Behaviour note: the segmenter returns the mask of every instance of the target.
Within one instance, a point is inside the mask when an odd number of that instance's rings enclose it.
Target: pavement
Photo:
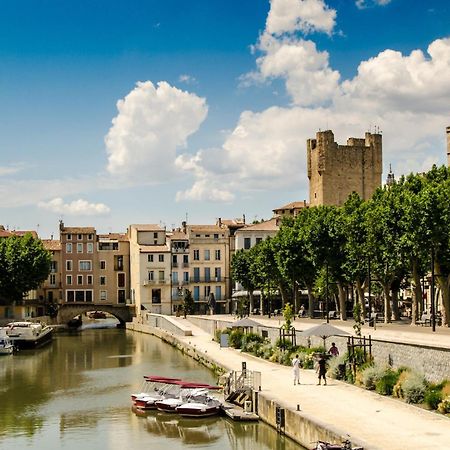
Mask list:
[[[262,383],[262,392],[286,407],[296,411],[298,404],[301,411],[345,435],[364,444],[365,449],[396,450],[419,448],[423,450],[450,449],[450,419],[437,413],[428,411],[392,398],[382,396],[352,385],[332,379],[328,379],[328,385],[317,385],[317,376],[314,370],[300,370],[301,385],[294,386],[292,368],[264,360],[231,348],[222,348],[212,340],[212,336],[184,319],[170,316],[170,319],[191,328],[193,336],[177,336],[178,339],[196,347],[197,351],[205,354],[218,361],[229,370],[241,370],[243,361],[247,363],[247,369],[261,372]],[[394,340],[400,339],[404,342],[419,342],[425,345],[450,346],[450,330],[439,329],[435,334],[428,328],[398,324],[377,324],[376,330],[370,329],[370,334],[376,338]],[[298,329],[303,330],[322,322],[322,320],[297,319],[293,325]],[[272,324],[277,327],[281,317],[269,318],[254,316],[252,318],[264,324]],[[352,323],[334,320],[332,324],[352,332]],[[209,318],[224,320],[228,317],[233,322],[234,316],[209,316]],[[364,326],[363,334],[367,331]]]

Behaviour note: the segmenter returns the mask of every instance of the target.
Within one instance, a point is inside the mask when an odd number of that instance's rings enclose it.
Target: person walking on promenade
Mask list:
[[[318,385],[321,385],[321,379],[322,377],[324,381],[324,385],[327,385],[326,376],[326,359],[324,354],[322,354],[319,359],[317,368],[318,374],[318,381],[319,379]]]
[[[298,353],[292,361],[293,372],[294,380],[294,385],[298,384],[300,386],[299,373],[300,363],[299,356]]]
[[[328,352],[331,355],[335,357],[339,355],[339,351],[334,342],[333,342]]]

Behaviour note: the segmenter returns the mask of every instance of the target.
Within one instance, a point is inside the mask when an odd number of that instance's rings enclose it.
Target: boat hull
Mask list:
[[[187,406],[176,407],[176,412],[183,417],[197,418],[214,416],[220,414],[221,411],[220,406],[213,406],[209,407],[207,406],[203,408],[194,408]]]
[[[19,336],[15,337],[16,336],[9,334],[10,338],[13,343],[13,345],[19,349],[31,349],[40,347],[45,345],[51,342],[53,333],[53,331],[50,327],[48,330],[44,330],[43,332],[36,336],[30,337],[23,337]]]

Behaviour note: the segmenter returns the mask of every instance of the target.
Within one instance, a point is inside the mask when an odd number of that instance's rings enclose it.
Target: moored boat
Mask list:
[[[180,386],[180,393],[178,397],[170,398],[166,398],[159,400],[155,402],[156,408],[160,411],[168,413],[172,413],[177,412],[176,408],[184,404],[192,402],[201,401],[208,397],[208,389],[213,387],[209,385],[205,384],[193,383],[182,383]]]
[[[165,398],[173,398],[178,396],[180,391],[180,380],[168,379],[167,378],[161,379],[155,379],[156,377],[151,381],[155,384],[155,388],[151,391],[142,395],[137,395],[134,400],[134,406],[140,409],[147,410],[156,409],[156,402]]]
[[[177,413],[184,417],[190,417],[194,418],[207,417],[218,415],[221,411],[221,405],[218,400],[214,399],[207,402],[190,402],[177,407],[176,410]]]
[[[0,355],[12,354],[14,352],[14,348],[15,348],[11,340],[6,334],[5,332],[1,333],[0,334]]]
[[[5,328],[6,335],[11,339],[13,345],[20,349],[35,348],[43,345],[51,341],[53,331],[51,327],[38,323],[26,321],[17,321],[13,322],[10,322]]]

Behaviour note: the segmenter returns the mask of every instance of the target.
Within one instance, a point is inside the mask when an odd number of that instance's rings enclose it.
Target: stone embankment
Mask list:
[[[219,316],[190,318],[186,320],[169,316],[150,315],[145,323],[134,322],[127,324],[127,328],[156,335],[212,369],[240,370],[244,361],[248,369],[262,372],[262,390],[258,394],[257,411],[261,419],[275,427],[276,423],[276,406],[285,410],[285,434],[308,449],[318,439],[336,442],[349,438],[354,444],[361,445],[367,450],[396,450],[406,448],[419,448],[423,449],[448,448],[450,423],[448,418],[396,400],[382,396],[336,380],[330,380],[327,386],[318,386],[315,372],[311,370],[301,370],[301,385],[294,387],[291,368],[272,363],[230,348],[222,348],[212,340],[214,330],[230,323],[234,318]],[[276,320],[266,323],[265,319],[257,319],[270,331],[270,327],[276,329],[278,325]],[[299,329],[304,326],[296,323]],[[397,337],[401,334],[394,330]]]

